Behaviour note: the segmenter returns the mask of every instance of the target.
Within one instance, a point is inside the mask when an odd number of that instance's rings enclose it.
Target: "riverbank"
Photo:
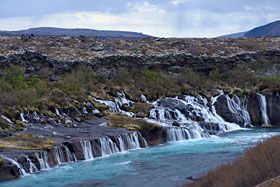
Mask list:
[[[279,158],[279,154],[278,148],[280,145],[280,136],[275,136],[261,143],[256,146],[245,151],[244,155],[240,156],[231,163],[218,166],[216,169],[207,172],[206,174],[199,177],[197,181],[191,184],[186,184],[183,186],[191,186],[195,187],[204,186],[222,187],[245,186],[243,187],[255,186],[263,182],[280,175],[279,165],[280,167]],[[277,184],[275,180],[274,184]],[[261,185],[265,186],[265,183]],[[271,185],[273,182],[271,180]],[[269,181],[266,183],[269,184]]]
[[[163,39],[155,38],[131,40],[106,39],[57,36],[59,37],[32,37],[23,42],[19,37],[0,37],[1,42],[0,69],[0,144],[2,180],[12,179],[69,162],[91,159],[125,151],[182,140],[206,138],[242,128],[259,127],[276,127],[280,125],[279,66],[280,55],[278,37],[272,37],[253,39]],[[213,43],[223,47],[224,53],[209,48]],[[206,52],[194,51],[199,46]],[[139,49],[145,44],[147,52]],[[141,42],[134,49],[130,44],[135,44]],[[247,41],[251,46],[245,45]]]
[[[149,187],[166,185],[171,186],[179,185],[188,180],[184,179],[189,176],[197,177],[202,173],[219,165],[233,160],[240,153],[246,148],[253,146],[257,143],[266,139],[279,133],[279,129],[258,129],[254,130],[244,130],[227,133],[217,137],[176,142],[171,142],[166,144],[143,149],[134,150],[88,161],[80,162],[74,162],[67,164],[62,164],[48,171],[44,171],[41,173],[37,173],[30,176],[7,182],[1,183],[1,186],[18,186],[25,187],[34,185],[39,186],[43,186],[47,183],[53,186],[77,186],[81,185],[90,186],[94,185],[113,186],[136,186],[140,185]]]

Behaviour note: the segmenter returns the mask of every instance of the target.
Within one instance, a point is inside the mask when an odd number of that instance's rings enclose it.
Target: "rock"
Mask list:
[[[136,115],[136,117],[140,118],[144,118],[145,116],[146,115],[142,112],[138,112]]]
[[[121,110],[128,111],[130,108],[128,104],[123,104],[120,108]]]
[[[197,181],[197,179],[196,179],[191,176],[187,177],[185,179],[193,181]]]
[[[176,121],[173,121],[172,126],[180,127],[180,123]]]
[[[262,124],[261,127],[264,128],[271,128],[271,125],[266,124]]]

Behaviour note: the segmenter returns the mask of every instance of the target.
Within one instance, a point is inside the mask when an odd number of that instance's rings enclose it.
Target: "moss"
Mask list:
[[[3,165],[4,163],[4,161],[1,157],[0,159],[0,165]]]
[[[154,106],[147,103],[136,103],[136,104],[132,106],[129,110],[129,111],[137,114],[138,113],[143,113],[145,116],[146,117],[150,116],[149,115],[150,108],[151,110]]]
[[[28,124],[22,121],[18,120],[16,120],[16,126],[17,126],[21,127],[19,126],[23,127],[22,126],[26,127],[30,126]]]
[[[48,110],[44,110],[46,111],[42,111],[43,114],[48,116],[51,117],[57,117],[55,116],[57,115],[52,112]]]
[[[54,143],[54,141],[52,139],[43,137],[33,137],[32,134],[28,133],[22,133],[20,134],[15,134],[11,137],[10,137],[3,139],[0,140],[0,148],[22,149],[31,150],[49,150],[52,146]]]
[[[125,128],[128,130],[136,130],[141,132],[142,133],[146,133],[152,130],[157,129],[161,129],[162,127],[156,124],[150,123],[144,120],[130,117],[123,114],[113,114],[105,117],[108,121],[108,126],[118,127]]]

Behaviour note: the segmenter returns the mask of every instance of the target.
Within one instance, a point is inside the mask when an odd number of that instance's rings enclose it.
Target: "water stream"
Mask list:
[[[272,136],[279,134],[280,129],[253,129],[251,130],[243,130],[228,132],[219,136],[215,136],[208,138],[175,142],[148,148],[134,150],[127,152],[114,154],[110,156],[87,161],[83,161],[68,163],[62,163],[57,167],[51,169],[51,171],[45,171],[11,181],[0,183],[0,187],[22,187],[37,186],[41,187],[50,186],[95,186],[162,186],[174,186],[179,185],[186,181],[185,177],[190,176],[196,177],[207,170],[215,167],[220,164],[233,160],[238,154],[243,152],[245,148],[250,147],[261,141]]]

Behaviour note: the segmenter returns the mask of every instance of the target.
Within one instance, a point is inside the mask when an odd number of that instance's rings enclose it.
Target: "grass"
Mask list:
[[[105,117],[108,121],[108,126],[119,127],[125,128],[128,130],[135,130],[139,131],[144,134],[155,129],[161,129],[162,127],[156,124],[151,123],[147,122],[144,120],[130,117],[126,115],[122,114],[113,114]]]
[[[52,146],[54,143],[55,142],[51,139],[43,137],[34,137],[30,134],[28,133],[24,133],[22,134],[14,134],[14,136],[6,138],[7,139],[0,139],[0,149],[7,148],[15,149],[34,150],[50,150]]]
[[[275,136],[261,143],[256,146],[245,151],[244,155],[239,157],[231,163],[222,165],[213,170],[208,172],[204,175],[199,178],[198,181],[192,184],[185,184],[182,186],[201,187],[249,187],[254,186],[263,182],[271,178],[276,177],[280,175],[280,148],[280,136]]]
[[[15,121],[17,117],[11,113],[18,113],[24,108],[33,108],[41,113],[48,111],[54,111],[55,107],[61,110],[73,109],[73,99],[82,103],[87,100],[87,96],[90,95],[103,100],[111,100],[113,96],[118,96],[117,92],[125,92],[126,96],[133,101],[140,102],[140,97],[143,93],[149,101],[164,97],[172,97],[184,94],[193,95],[200,94],[209,97],[217,94],[216,88],[231,88],[228,90],[238,90],[239,96],[249,91],[253,92],[260,92],[270,90],[280,90],[280,75],[272,76],[258,76],[248,71],[247,67],[240,67],[228,71],[224,71],[219,69],[214,69],[209,75],[205,75],[190,71],[172,74],[158,70],[151,70],[143,68],[130,68],[132,69],[118,68],[114,77],[94,71],[88,67],[78,67],[71,72],[60,76],[60,80],[56,82],[50,82],[47,78],[47,71],[39,77],[26,77],[20,67],[16,66],[9,66],[4,73],[0,74],[0,113],[6,115]],[[136,112],[140,112],[146,115],[150,107],[139,104],[130,110]]]

